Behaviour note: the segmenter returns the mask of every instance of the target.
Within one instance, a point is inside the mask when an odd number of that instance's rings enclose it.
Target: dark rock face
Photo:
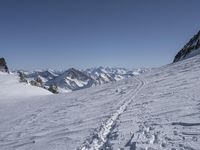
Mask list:
[[[8,72],[9,74],[9,72],[6,62],[4,58],[0,58],[0,71],[4,72]]]
[[[55,94],[56,94],[60,93],[58,91],[58,87],[55,85],[51,84],[48,89],[49,91]]]
[[[27,81],[25,73],[21,72],[23,71],[18,71],[18,73],[20,80],[18,81],[28,83],[28,81]]]
[[[175,57],[173,62],[177,62],[184,59],[194,56],[198,54],[200,54],[200,30],[184,47],[184,48],[181,49]]]

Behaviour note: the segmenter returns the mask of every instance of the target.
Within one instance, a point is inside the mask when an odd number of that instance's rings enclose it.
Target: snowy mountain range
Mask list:
[[[175,57],[173,62],[175,62],[185,59],[195,56],[199,54],[200,54],[200,31],[195,35],[194,36],[182,49],[181,49]]]
[[[130,70],[123,68],[96,67],[98,68],[92,68],[84,70],[80,70],[73,68],[71,68],[65,71],[55,71],[50,69],[42,71],[26,72],[24,72],[25,76],[28,82],[35,81],[35,82],[40,81],[43,87],[47,89],[52,85],[53,85],[57,86],[58,90],[59,93],[74,91],[99,85],[111,82],[119,81],[120,80],[131,77],[135,75],[138,75],[145,72],[149,71],[149,69],[144,68],[140,69],[136,69]]]

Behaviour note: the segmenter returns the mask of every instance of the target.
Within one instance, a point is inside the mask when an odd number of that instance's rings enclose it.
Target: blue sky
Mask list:
[[[43,69],[47,68],[60,69],[66,69],[70,67],[83,68],[98,66],[115,66],[131,68],[144,67],[151,67],[160,66],[171,62],[176,53],[186,44],[190,38],[200,30],[199,8],[200,4],[200,0],[0,0],[0,55],[6,58],[9,66],[13,69]]]

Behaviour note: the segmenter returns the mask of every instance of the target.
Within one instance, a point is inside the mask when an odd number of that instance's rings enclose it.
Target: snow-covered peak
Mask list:
[[[50,70],[46,70],[44,71],[36,71],[32,73],[28,74],[26,74],[28,78],[32,79],[30,80],[36,80],[34,79],[40,78],[44,81],[42,82],[45,82],[49,80],[53,80],[56,76],[59,76],[52,71]]]
[[[67,70],[60,75],[59,78],[64,78],[69,77],[67,78],[76,79],[74,78],[78,79],[83,80],[91,79],[91,77],[90,77],[84,73],[74,68],[71,68]]]
[[[90,87],[96,84],[95,80],[86,74],[74,68],[71,68],[67,70],[55,78],[52,82],[54,84],[60,88],[61,89],[67,90],[68,91],[72,91],[82,89],[88,87]],[[59,90],[62,91],[64,90]]]

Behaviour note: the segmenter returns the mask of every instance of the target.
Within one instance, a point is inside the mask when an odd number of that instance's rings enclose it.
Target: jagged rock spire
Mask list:
[[[0,71],[4,72],[8,72],[9,74],[9,71],[5,60],[2,56],[2,58],[0,58]]]

